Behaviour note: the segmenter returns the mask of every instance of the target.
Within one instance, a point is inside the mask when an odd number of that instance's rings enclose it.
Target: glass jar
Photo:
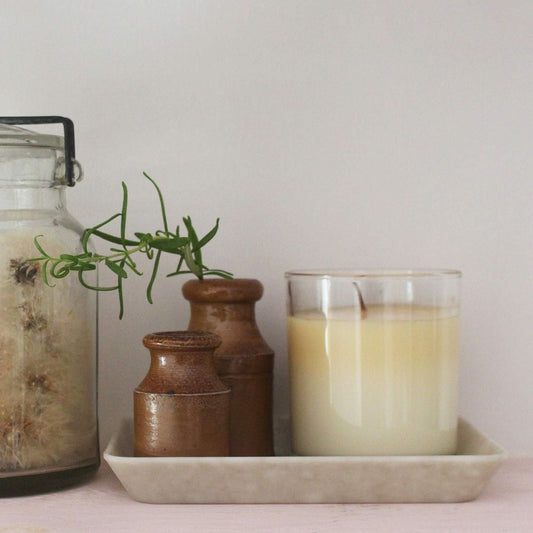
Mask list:
[[[54,490],[88,479],[98,468],[100,460],[98,440],[96,382],[97,348],[97,305],[96,294],[83,288],[74,276],[53,280],[53,288],[44,283],[41,275],[42,263],[27,261],[40,255],[34,244],[35,236],[49,254],[80,253],[82,228],[66,209],[65,188],[81,178],[81,168],[75,160],[72,121],[60,117],[2,117],[0,121],[0,439],[0,495],[6,496]],[[65,137],[35,133],[9,124],[55,123],[63,122]]]
[[[286,274],[289,289],[288,332],[293,451],[303,455],[435,455],[456,453],[457,428],[459,296],[460,272],[449,270],[419,271],[415,270],[368,271],[297,271]]]

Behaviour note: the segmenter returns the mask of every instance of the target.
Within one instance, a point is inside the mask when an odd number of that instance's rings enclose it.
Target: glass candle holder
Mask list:
[[[455,453],[457,440],[458,367],[458,340],[461,272],[453,270],[367,270],[363,271],[291,271],[286,274],[288,290],[288,333],[292,443],[294,453],[302,455],[426,455]]]

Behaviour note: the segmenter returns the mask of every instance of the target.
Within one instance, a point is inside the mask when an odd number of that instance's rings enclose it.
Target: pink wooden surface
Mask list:
[[[25,532],[29,533],[54,532],[141,532],[146,533],[181,532],[253,532],[276,531],[299,532],[416,532],[421,531],[450,532],[533,532],[533,458],[508,458],[476,501],[458,504],[274,505],[154,505],[137,503],[131,500],[105,463],[94,480],[88,484],[58,493],[0,500],[0,532]]]

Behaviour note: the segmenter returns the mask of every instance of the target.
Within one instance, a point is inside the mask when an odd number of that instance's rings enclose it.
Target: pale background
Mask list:
[[[158,228],[156,197],[141,173],[145,169],[161,184],[173,222],[189,214],[203,233],[221,216],[220,236],[206,251],[206,261],[243,277],[256,277],[264,283],[265,295],[257,310],[259,326],[276,353],[276,412],[287,412],[284,271],[304,267],[451,267],[463,270],[463,323],[460,412],[514,454],[533,453],[533,268],[531,206],[533,199],[533,3],[529,1],[362,1],[338,0],[204,1],[198,0],[0,1],[0,114],[5,115],[63,114],[75,120],[78,158],[85,168],[86,180],[68,192],[70,209],[84,225],[96,224],[120,208],[122,179],[129,183],[134,232]],[[139,343],[146,332],[187,327],[188,309],[179,292],[183,280],[159,278],[152,307],[144,299],[145,278],[126,282],[126,318],[118,322],[116,296],[107,294],[100,298],[100,415],[103,446],[121,418],[131,414],[132,391],[146,372],[149,354]]]

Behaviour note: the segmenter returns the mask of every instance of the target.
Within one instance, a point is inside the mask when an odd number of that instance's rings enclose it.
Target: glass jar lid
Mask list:
[[[74,129],[72,121],[66,117],[46,116],[44,117],[0,117],[0,186],[39,186],[55,186],[73,185],[82,178],[82,168],[75,159],[74,138]],[[30,124],[52,124],[61,123],[64,129],[64,137],[45,133],[41,133],[29,130],[20,126]]]

